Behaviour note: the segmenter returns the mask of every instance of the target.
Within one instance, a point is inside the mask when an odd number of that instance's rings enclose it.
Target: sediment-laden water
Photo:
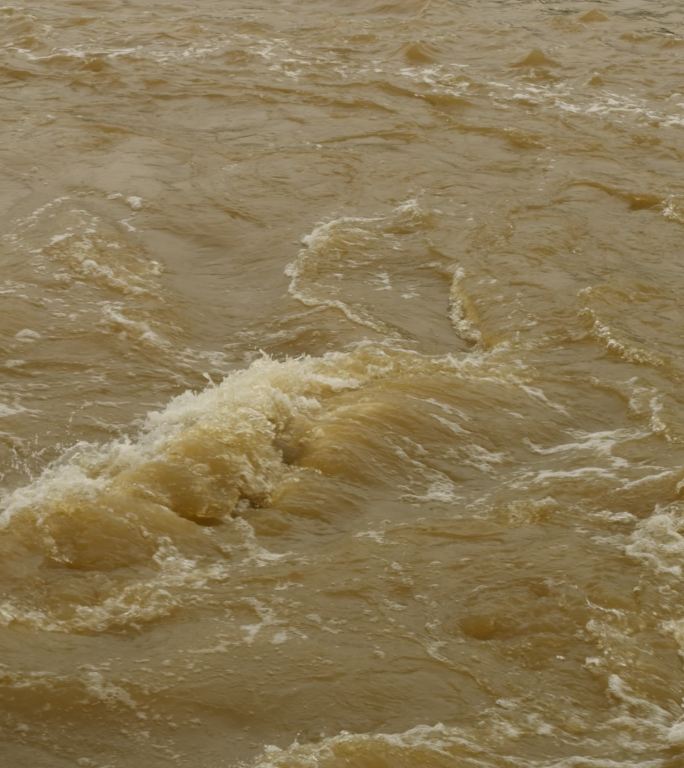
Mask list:
[[[0,765],[15,768],[673,768],[684,766],[684,418],[682,384],[684,377],[684,5],[673,0],[432,0],[164,1],[160,0],[13,0],[0,7],[0,307]]]

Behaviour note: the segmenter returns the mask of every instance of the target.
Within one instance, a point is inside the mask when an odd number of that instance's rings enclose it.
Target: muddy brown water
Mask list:
[[[684,371],[684,7],[680,2],[483,0],[218,1],[104,0],[19,3],[0,6],[0,306],[0,765],[16,768],[437,768],[678,768],[683,765]]]

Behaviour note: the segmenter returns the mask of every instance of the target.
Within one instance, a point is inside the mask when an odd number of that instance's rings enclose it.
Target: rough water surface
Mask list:
[[[0,765],[21,768],[676,768],[684,767],[684,258],[684,5],[678,0],[373,0],[195,1],[149,0],[13,0],[0,7],[0,303]]]

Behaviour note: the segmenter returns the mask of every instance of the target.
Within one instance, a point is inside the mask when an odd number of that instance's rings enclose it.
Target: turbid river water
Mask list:
[[[679,0],[283,0],[32,0],[0,6],[0,765],[15,768],[675,768],[684,767],[684,250],[684,4]]]

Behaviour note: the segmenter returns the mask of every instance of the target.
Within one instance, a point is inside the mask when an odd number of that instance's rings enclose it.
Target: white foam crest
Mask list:
[[[106,59],[113,61],[122,58],[147,59],[160,64],[192,60],[200,60],[226,51],[232,46],[226,38],[220,38],[213,41],[200,43],[168,45],[146,45],[123,47],[117,47],[76,45],[69,47],[53,47],[49,53],[39,55],[28,49],[12,45],[6,47],[30,61],[52,61],[56,59],[72,59],[76,61],[87,61],[91,59]]]
[[[334,70],[342,75],[343,68],[339,67],[340,59],[339,55],[333,50],[322,51],[319,47],[313,50],[304,51],[291,45],[291,42],[283,38],[256,39],[246,35],[237,35],[236,39],[246,45],[246,50],[262,59],[266,63],[269,70],[296,80],[303,74],[315,67],[317,72],[327,66],[338,65]]]
[[[62,688],[76,687],[84,692],[88,698],[116,707],[123,706],[129,709],[136,711],[141,719],[145,717],[131,694],[121,685],[116,683],[105,676],[109,665],[106,663],[98,667],[87,665],[80,667],[74,674],[62,675],[46,671],[11,670],[4,665],[0,665],[0,679],[3,685],[15,689],[31,689],[55,692]]]
[[[409,483],[400,487],[404,491],[401,498],[412,503],[434,502],[445,503],[453,503],[461,498],[457,491],[457,486],[446,474],[429,466],[418,458],[414,458],[411,453],[419,457],[425,457],[428,453],[423,446],[407,437],[403,437],[401,444],[394,443],[393,450],[403,463],[417,470],[414,476],[409,476]]]
[[[621,734],[620,742],[634,753],[647,753],[672,744],[671,739],[673,724],[676,725],[676,718],[670,711],[639,695],[617,674],[611,674],[608,679],[608,690],[611,696],[620,703],[618,712],[608,723]]]
[[[220,529],[231,539],[229,563],[238,559],[259,566],[281,557],[258,546],[248,525],[230,518],[252,506],[265,506],[281,485],[310,470],[297,466],[298,448],[315,427],[319,418],[333,414],[336,408],[351,409],[348,396],[337,401],[338,394],[357,390],[375,381],[436,371],[457,376],[492,375],[485,364],[495,356],[487,353],[461,362],[450,356],[430,358],[383,343],[364,342],[350,352],[278,362],[266,356],[198,393],[189,391],[173,399],[163,410],[148,414],[139,435],[99,445],[79,443],[31,484],[5,494],[1,502],[0,535],[6,537],[25,571],[21,584],[13,584],[10,570],[0,613],[0,622],[22,624],[54,631],[106,631],[111,627],[133,626],[162,617],[200,593],[211,580],[225,578],[226,561],[215,557],[218,544],[204,524],[228,523]],[[411,501],[453,503],[459,490],[450,478],[419,459],[426,451],[415,443],[396,447],[410,467],[416,467],[405,490]],[[86,573],[88,588],[71,604],[64,597],[64,584]],[[496,462],[500,457],[489,452],[466,457],[476,461]]]
[[[398,71],[401,76],[410,80],[430,86],[431,92],[437,94],[445,94],[458,98],[462,98],[469,92],[471,84],[463,75],[463,70],[467,69],[469,65],[452,63],[448,66],[437,64],[422,66],[403,67]]]
[[[244,602],[249,605],[254,610],[257,615],[259,620],[252,624],[241,625],[241,629],[243,633],[244,639],[247,644],[253,644],[257,636],[264,630],[270,627],[279,626],[283,623],[276,618],[273,609],[256,598],[246,598]]]
[[[158,295],[159,289],[157,278],[161,271],[160,263],[145,258],[136,248],[122,239],[119,231],[103,222],[101,218],[82,208],[75,207],[69,196],[62,196],[42,205],[27,216],[15,221],[15,232],[3,237],[16,249],[27,252],[38,274],[52,274],[56,279],[69,284],[85,284],[95,288],[112,290],[118,294],[137,296],[144,295]],[[118,194],[109,196],[109,200],[122,196]],[[140,198],[128,198],[137,202]]]
[[[86,690],[96,699],[108,703],[122,704],[130,709],[137,710],[137,705],[129,693],[125,689],[111,681],[105,679],[101,671],[93,669],[89,669],[83,675],[83,679]]]
[[[636,97],[605,91],[601,99],[591,102],[588,106],[584,106],[583,111],[587,114],[597,114],[602,116],[615,114],[632,116],[638,119],[644,119],[668,127],[684,127],[684,114],[665,113],[651,107],[643,100]]]
[[[226,514],[242,499],[266,495],[289,468],[284,461],[280,442],[287,439],[294,420],[317,415],[326,399],[338,392],[357,389],[370,381],[413,366],[423,358],[415,354],[392,351],[381,345],[360,345],[353,353],[329,353],[320,358],[298,358],[280,362],[265,356],[251,364],[247,369],[230,374],[217,386],[210,386],[198,393],[188,391],[171,400],[163,410],[148,414],[143,429],[135,440],[120,439],[104,445],[78,444],[42,474],[36,482],[13,491],[2,499],[2,521],[6,524],[18,511],[39,515],[66,498],[80,498],[82,503],[93,504],[99,495],[139,493],[145,487],[144,496],[164,505],[170,503],[159,483],[165,484],[163,477],[152,481],[148,474],[160,467],[174,476],[188,471],[187,482],[210,495],[216,490]]]
[[[589,334],[608,350],[613,352],[626,361],[631,363],[652,365],[656,367],[663,365],[663,361],[658,357],[640,348],[628,344],[615,337],[611,328],[600,320],[594,311],[589,308],[585,308],[578,313],[589,320],[591,324]]]
[[[48,213],[53,209],[70,200],[72,197],[68,196],[59,196],[38,207],[25,217],[18,220],[17,224],[20,229],[31,229],[40,221],[44,214]]]
[[[662,213],[666,219],[680,223],[684,223],[684,207],[680,198],[674,196],[670,196],[663,202]]]
[[[68,279],[79,279],[96,283],[101,283],[120,292],[134,294],[142,294],[149,293],[151,288],[147,279],[155,274],[142,262],[125,266],[119,253],[120,247],[118,243],[104,241],[97,236],[97,217],[92,217],[88,220],[82,219],[83,226],[77,226],[51,238],[48,244],[41,252],[66,267]]]
[[[638,439],[644,435],[640,432],[632,429],[617,429],[594,432],[586,432],[579,430],[570,430],[569,435],[574,438],[574,442],[569,442],[549,447],[543,447],[535,444],[526,438],[524,442],[536,453],[542,455],[553,455],[569,453],[588,453],[608,459],[611,466],[615,468],[629,467],[629,461],[612,453],[615,446],[625,442]]]
[[[106,486],[104,477],[90,477],[85,467],[78,466],[80,450],[90,452],[94,448],[89,444],[84,443],[76,446],[70,451],[68,460],[56,464],[44,470],[38,482],[16,489],[9,494],[4,494],[0,500],[2,511],[0,515],[0,527],[6,527],[12,516],[21,510],[34,509],[38,510],[48,501],[76,492],[85,499],[92,499],[94,503],[97,496]]]
[[[525,478],[536,484],[543,484],[551,480],[560,480],[577,479],[590,477],[594,477],[610,479],[616,479],[616,475],[611,471],[603,467],[581,467],[570,470],[542,470],[532,475],[526,474]],[[525,484],[516,483],[515,486],[520,487]]]
[[[680,577],[684,566],[684,509],[680,503],[674,503],[665,507],[657,506],[653,514],[647,518],[639,522],[630,538],[630,542],[625,548],[626,553],[630,556],[642,561],[658,572]]]
[[[0,402],[0,418],[8,417],[13,416],[26,411],[27,409],[22,406],[18,404],[9,404]]]
[[[106,302],[102,304],[103,324],[123,338],[143,343],[164,350],[170,348],[170,342],[155,331],[146,320],[135,320],[127,317],[124,305]]]
[[[503,452],[492,451],[479,444],[468,442],[460,447],[459,453],[465,454],[460,457],[461,462],[466,465],[472,466],[482,472],[486,473],[490,473],[496,465],[500,465],[506,460],[507,454]]]
[[[461,497],[457,492],[457,488],[453,482],[445,477],[439,477],[428,484],[427,489],[422,493],[412,493],[403,495],[402,498],[408,501],[414,502],[437,502],[450,504],[458,501]]]
[[[378,288],[375,290],[382,291],[392,291],[392,286],[390,277],[387,272],[381,272],[376,274],[373,278],[374,282],[378,283]]]
[[[636,414],[649,416],[649,425],[652,432],[656,434],[661,434],[669,441],[671,440],[666,423],[663,418],[663,414],[664,406],[662,393],[653,387],[639,386],[636,378],[632,378],[627,383],[631,388],[629,403],[630,410]]]
[[[397,232],[407,232],[419,227],[425,215],[417,199],[410,199],[398,204],[390,214],[364,217],[343,216],[319,223],[310,233],[302,237],[303,246],[295,259],[285,267],[285,275],[290,278],[288,292],[307,307],[325,307],[339,311],[352,322],[384,335],[395,335],[393,331],[363,308],[351,305],[336,295],[336,291],[321,286],[319,278],[325,271],[326,261],[334,263],[335,269],[339,268],[339,263],[349,251],[348,260],[358,262],[359,258],[368,258],[368,251],[372,252],[373,242],[379,237],[396,236]],[[390,278],[388,274],[384,282],[386,287]]]
[[[516,382],[526,394],[533,399],[543,403],[552,409],[564,415],[569,415],[567,408],[550,400],[543,391],[543,390],[520,381]]]
[[[0,624],[27,626],[39,631],[60,632],[104,632],[123,627],[135,628],[166,616],[183,603],[197,602],[192,594],[201,594],[212,581],[220,581],[228,577],[229,566],[219,561],[209,562],[184,556],[168,539],[162,538],[151,563],[153,569],[144,576],[131,577],[122,582],[102,585],[103,597],[92,602],[71,603],[61,600],[59,605],[44,607],[33,607],[20,599],[12,597],[0,601]]]
[[[620,457],[613,456],[610,450],[612,446],[599,439],[594,441],[590,439],[588,444],[582,443],[573,443],[547,448],[541,448],[525,438],[524,443],[537,453],[551,455],[564,452],[583,452],[588,451],[597,458],[607,457],[609,461],[609,466],[595,465],[586,465],[577,467],[560,469],[547,468],[536,471],[528,471],[522,472],[512,486],[518,488],[527,488],[529,484],[543,485],[551,481],[583,480],[612,481],[619,481],[619,473],[615,470],[621,470],[630,466],[628,462]]]
[[[458,423],[439,414],[432,414],[432,418],[447,428],[452,433],[461,437],[470,435],[471,434]]]
[[[566,82],[562,83],[537,84],[529,83],[509,83],[497,81],[488,81],[487,86],[493,89],[492,97],[498,99],[501,92],[505,93],[504,100],[527,102],[548,105],[566,113],[597,118],[631,118],[639,122],[647,122],[666,127],[684,127],[684,114],[680,113],[662,111],[652,106],[645,100],[633,95],[627,95],[605,90],[598,95],[592,94],[588,97]]]
[[[33,329],[25,328],[16,333],[14,338],[18,341],[26,343],[31,343],[36,341],[41,338],[41,334]]]
[[[403,733],[391,734],[355,734],[343,731],[335,736],[324,739],[321,743],[313,745],[300,744],[296,741],[286,749],[281,749],[275,746],[266,746],[263,755],[254,762],[254,768],[312,768],[336,763],[338,753],[345,754],[354,754],[356,746],[360,748],[358,757],[362,758],[364,747],[382,746],[400,750],[404,748],[427,747],[431,750],[443,751],[446,756],[446,751],[454,742],[455,734],[440,723],[434,726],[419,725]]]
[[[674,470],[662,469],[663,470],[633,480],[624,482],[621,487],[626,490],[631,489],[667,478],[667,477],[671,477],[676,474]]]
[[[125,201],[133,211],[138,211],[142,209],[143,205],[143,199],[138,196],[129,195],[131,196],[126,197]]]
[[[482,341],[482,335],[473,320],[474,311],[469,300],[462,287],[462,283],[465,277],[465,273],[462,267],[458,267],[454,271],[449,296],[449,317],[452,325],[458,334],[463,340],[476,345]]]
[[[673,636],[679,647],[679,655],[684,661],[684,618],[678,619],[667,621],[663,623],[663,629],[668,632]]]
[[[351,235],[364,236],[366,232],[361,225],[383,221],[380,217],[340,217],[316,226],[312,232],[302,238],[303,247],[294,261],[287,265],[284,273],[291,278],[288,288],[290,294],[306,306],[315,307],[327,307],[341,311],[351,322],[368,327],[378,332],[383,332],[382,326],[364,313],[353,309],[342,300],[317,296],[313,291],[302,286],[307,268],[311,263],[315,263],[335,240],[337,244],[345,242],[344,234],[347,238]]]
[[[498,738],[505,742],[513,741],[505,755],[488,744],[482,734],[438,723],[434,725],[418,725],[399,733],[354,733],[343,731],[314,744],[304,744],[297,741],[284,749],[272,745],[266,746],[262,754],[250,764],[251,768],[324,768],[342,765],[372,765],[378,768],[411,768],[427,764],[435,768],[550,768],[664,768],[664,760],[639,757],[620,758],[592,757],[585,754],[560,758],[527,758],[516,755],[515,744],[521,733],[509,720],[502,716],[497,721]],[[548,736],[541,718],[532,716],[534,723],[544,736]],[[488,737],[493,724],[488,722]],[[600,746],[594,739],[593,747]]]

